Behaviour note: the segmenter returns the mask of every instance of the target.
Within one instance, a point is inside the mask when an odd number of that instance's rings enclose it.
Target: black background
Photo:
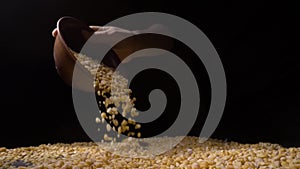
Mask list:
[[[298,47],[300,42],[296,37],[297,32],[296,23],[300,20],[294,4],[261,1],[257,2],[223,1],[201,1],[197,3],[189,1],[172,2],[148,1],[102,1],[46,0],[42,1],[34,0],[27,1],[15,0],[1,4],[1,66],[1,98],[0,129],[0,146],[13,147],[35,145],[46,143],[83,141],[90,141],[78,121],[72,105],[72,99],[71,88],[64,83],[56,73],[53,57],[53,47],[54,39],[51,35],[51,31],[56,27],[57,20],[63,16],[72,16],[82,20],[91,25],[103,25],[110,21],[122,16],[138,12],[153,11],[170,13],[186,19],[199,27],[209,38],[217,50],[223,63],[226,72],[228,89],[228,96],[225,111],[220,124],[213,136],[214,138],[227,139],[242,142],[255,142],[264,141],[281,144],[287,146],[300,146],[300,97],[299,81],[300,67]]]

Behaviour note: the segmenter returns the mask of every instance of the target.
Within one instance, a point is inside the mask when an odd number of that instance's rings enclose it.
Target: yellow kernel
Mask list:
[[[110,124],[108,124],[107,123],[106,128],[109,133],[111,131],[111,127]]]
[[[96,117],[95,121],[96,123],[100,123],[101,121],[99,117]]]
[[[122,126],[126,126],[127,125],[127,121],[125,120],[123,120],[121,124]]]
[[[136,124],[135,127],[135,129],[140,129],[141,127],[141,125],[140,124]]]
[[[109,141],[110,141],[113,139],[110,137],[106,134],[104,134],[104,140]]]
[[[101,117],[105,119],[107,118],[107,117],[106,113],[102,112],[104,113],[101,113]]]
[[[121,134],[122,132],[122,128],[120,127],[122,126],[118,127],[118,134]]]
[[[118,124],[118,120],[114,119],[113,122],[114,126],[118,126],[119,122]]]
[[[128,121],[129,124],[135,124],[135,121],[133,119],[129,118]]]

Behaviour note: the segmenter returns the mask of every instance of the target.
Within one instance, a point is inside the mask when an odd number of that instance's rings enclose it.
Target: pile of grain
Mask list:
[[[131,158],[119,156],[103,150],[105,146],[110,146],[106,143],[82,143],[45,145],[41,145],[37,147],[27,147],[12,149],[0,148],[0,168],[26,168],[25,165],[29,168],[68,168],[72,169],[87,168],[115,168],[119,169],[126,168],[181,168],[195,169],[204,168],[230,169],[267,168],[300,168],[300,148],[284,148],[279,145],[267,143],[249,144],[241,144],[234,142],[226,142],[210,139],[203,143],[199,143],[199,139],[195,137],[185,137],[183,141],[167,153],[149,158]],[[124,141],[120,143],[116,143],[110,148],[131,150],[137,142],[145,141],[148,139],[134,139]],[[151,142],[156,143],[167,141],[172,142],[177,137],[166,137],[164,138],[151,138]],[[162,148],[158,143],[156,149]],[[147,149],[147,143],[143,146]]]

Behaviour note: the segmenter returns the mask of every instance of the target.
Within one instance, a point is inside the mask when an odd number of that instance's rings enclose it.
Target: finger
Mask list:
[[[92,26],[88,26],[97,32],[107,31],[107,30],[111,29],[111,26],[100,26],[90,25]]]
[[[52,36],[55,37],[56,37],[58,33],[57,28],[55,28],[52,32]]]
[[[88,27],[92,28],[94,31],[97,31],[101,29],[101,27],[100,26],[96,26],[92,25]]]
[[[118,41],[135,34],[130,31],[124,29],[111,26],[101,26],[103,27],[97,26],[93,26],[93,25],[89,27],[96,31],[94,33],[95,36],[91,36],[89,32],[82,32],[83,36],[87,38],[85,39],[90,39],[90,42],[95,43],[101,44],[105,44],[111,46],[118,42]]]

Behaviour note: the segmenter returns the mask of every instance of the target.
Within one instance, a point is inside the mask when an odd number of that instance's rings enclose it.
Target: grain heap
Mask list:
[[[114,168],[118,169],[127,168],[166,168],[211,169],[233,169],[264,168],[270,168],[295,169],[300,168],[300,148],[284,148],[279,145],[267,143],[249,144],[241,144],[234,142],[226,142],[210,139],[203,143],[199,143],[199,139],[195,137],[187,137],[174,148],[168,152],[151,158],[129,158],[116,155],[104,150],[103,147],[108,146],[107,143],[83,143],[43,145],[36,147],[27,147],[12,149],[0,148],[0,168],[23,168],[39,168],[37,169],[48,168],[78,169],[83,168],[101,168],[105,169]],[[117,149],[126,148],[126,146],[132,147],[139,140],[145,141],[148,139],[135,139],[129,140],[127,139],[120,143],[116,143],[112,146]],[[167,138],[152,138],[151,142],[157,143],[157,149],[161,148],[159,142],[164,142],[165,140],[172,141],[175,137]]]

